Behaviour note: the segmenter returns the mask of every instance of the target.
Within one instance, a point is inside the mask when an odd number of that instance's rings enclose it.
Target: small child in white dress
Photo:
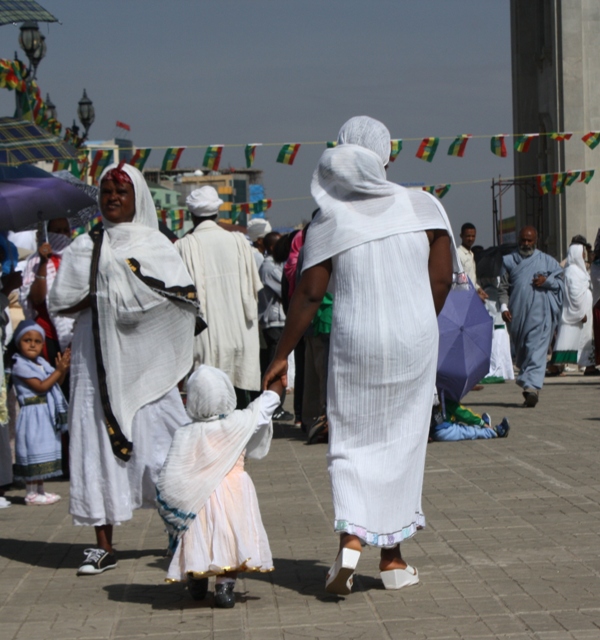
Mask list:
[[[187,581],[190,592],[195,599],[203,599],[207,593],[209,576],[216,576],[214,604],[222,609],[235,606],[234,586],[238,572],[273,571],[271,551],[261,518],[255,489],[250,477],[244,470],[244,457],[263,458],[268,452],[272,435],[272,415],[279,405],[284,391],[281,381],[275,382],[244,410],[235,410],[236,400],[234,389],[227,375],[218,369],[203,365],[190,377],[187,386],[187,412],[194,421],[177,430],[157,485],[157,500],[159,512],[166,524],[173,557],[167,573],[167,581]]]

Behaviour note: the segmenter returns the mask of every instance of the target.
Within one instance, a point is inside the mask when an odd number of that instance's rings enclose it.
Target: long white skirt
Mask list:
[[[167,581],[178,581],[186,579],[189,575],[198,578],[221,574],[227,571],[256,572],[267,572],[273,570],[273,563],[267,535],[262,522],[255,488],[250,477],[244,470],[244,454],[242,454],[236,464],[209,498],[179,542],[168,570]]]
[[[329,445],[328,461],[333,493],[336,531],[356,535],[369,545],[390,547],[413,535],[425,522],[421,507],[421,499],[426,449],[435,380],[438,349],[438,330],[428,273],[429,245],[425,231],[393,236],[361,245],[334,257],[332,279],[334,300],[329,367],[328,392]]]
[[[177,389],[172,390],[160,399],[141,408],[134,417],[132,432],[133,454],[128,463],[118,459],[113,453],[107,433],[98,387],[95,356],[92,334],[91,310],[81,313],[75,326],[72,347],[70,410],[69,414],[71,486],[70,491],[70,511],[75,525],[91,525],[118,524],[132,518],[133,510],[141,507],[155,508],[155,483],[166,458],[175,430],[189,421]]]

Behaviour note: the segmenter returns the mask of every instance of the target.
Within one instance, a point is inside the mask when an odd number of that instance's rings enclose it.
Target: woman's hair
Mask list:
[[[279,264],[285,263],[290,254],[292,242],[295,236],[300,231],[296,230],[292,232],[281,236],[273,248],[273,252],[272,254],[275,262]]]

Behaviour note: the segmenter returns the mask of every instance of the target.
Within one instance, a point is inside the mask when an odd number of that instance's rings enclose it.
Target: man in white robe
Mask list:
[[[195,283],[208,329],[194,339],[194,370],[203,364],[219,368],[229,376],[238,396],[238,407],[242,408],[247,398],[246,391],[258,391],[260,386],[259,336],[257,307],[258,293],[262,286],[250,244],[241,233],[226,231],[217,224],[218,211],[222,201],[213,187],[205,186],[192,192],[185,201],[192,215],[195,227],[193,231],[178,241],[175,245]]]

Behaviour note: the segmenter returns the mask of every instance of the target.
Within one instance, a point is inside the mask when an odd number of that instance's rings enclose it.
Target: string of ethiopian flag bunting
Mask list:
[[[166,150],[162,163],[161,171],[170,171],[176,169],[182,154],[186,147],[171,147]]]
[[[423,160],[428,162],[432,162],[438,147],[439,141],[439,137],[428,137],[423,139],[416,154],[416,157]]]
[[[451,144],[448,150],[448,156],[460,157],[463,158],[464,154],[468,140],[472,137],[471,134],[463,134],[455,138],[455,139]]]
[[[570,140],[573,134],[570,132],[551,132],[550,134],[550,138],[557,141],[562,142],[568,140]]]
[[[223,147],[223,145],[212,145],[207,148],[204,157],[203,162],[203,166],[211,170],[216,171],[219,169],[220,163]]]
[[[402,139],[392,139],[391,141],[390,162],[394,162],[402,149]]]
[[[441,185],[437,185],[427,186],[422,187],[422,190],[436,196],[441,199],[448,193],[451,187],[451,184],[445,184]]]
[[[289,165],[293,165],[295,158],[301,145],[300,143],[289,143],[283,145],[279,153],[276,162]]]
[[[326,143],[326,147],[329,148],[333,148],[337,146],[338,142],[336,141],[329,141]]]

